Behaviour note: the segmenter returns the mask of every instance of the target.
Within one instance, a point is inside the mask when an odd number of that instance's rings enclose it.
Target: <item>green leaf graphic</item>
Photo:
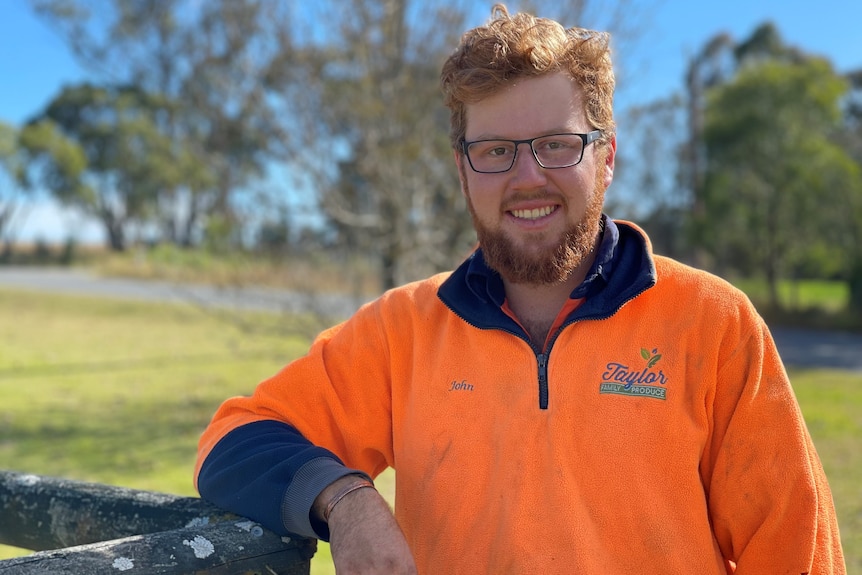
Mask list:
[[[661,354],[657,354],[650,359],[647,365],[647,369],[652,367],[659,361],[662,356]]]
[[[648,360],[650,359],[650,355],[649,351],[645,348],[641,348],[641,353],[642,357],[646,360]]]

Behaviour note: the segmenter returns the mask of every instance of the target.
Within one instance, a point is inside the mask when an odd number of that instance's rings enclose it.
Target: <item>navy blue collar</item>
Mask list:
[[[602,216],[602,235],[595,259],[583,282],[574,289],[569,296],[573,299],[587,298],[599,292],[606,286],[614,265],[614,255],[619,239],[619,231],[612,219]],[[469,258],[466,276],[466,283],[471,292],[482,301],[486,302],[490,301],[500,307],[504,304],[506,296],[503,281],[499,273],[488,267],[480,247]]]

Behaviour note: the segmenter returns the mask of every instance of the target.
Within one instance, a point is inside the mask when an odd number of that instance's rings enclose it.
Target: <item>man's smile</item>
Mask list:
[[[545,217],[556,211],[559,206],[554,205],[537,208],[527,209],[516,209],[508,212],[517,219],[536,220]]]

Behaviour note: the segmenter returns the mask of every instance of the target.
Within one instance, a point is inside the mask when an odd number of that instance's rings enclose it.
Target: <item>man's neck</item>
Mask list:
[[[512,283],[504,278],[503,282],[508,306],[528,332],[534,345],[542,345],[557,316],[575,288],[583,282],[596,256],[594,250],[564,281],[556,283],[539,285]]]

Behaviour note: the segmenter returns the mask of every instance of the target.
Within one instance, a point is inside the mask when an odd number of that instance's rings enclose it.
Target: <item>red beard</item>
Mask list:
[[[477,217],[468,190],[466,195],[474,226],[487,265],[501,275],[506,280],[514,284],[545,285],[563,282],[581,265],[593,250],[600,231],[604,192],[603,180],[597,178],[595,191],[590,199],[583,216],[578,223],[566,230],[555,247],[539,254],[529,253],[521,249],[501,231],[487,227]]]

